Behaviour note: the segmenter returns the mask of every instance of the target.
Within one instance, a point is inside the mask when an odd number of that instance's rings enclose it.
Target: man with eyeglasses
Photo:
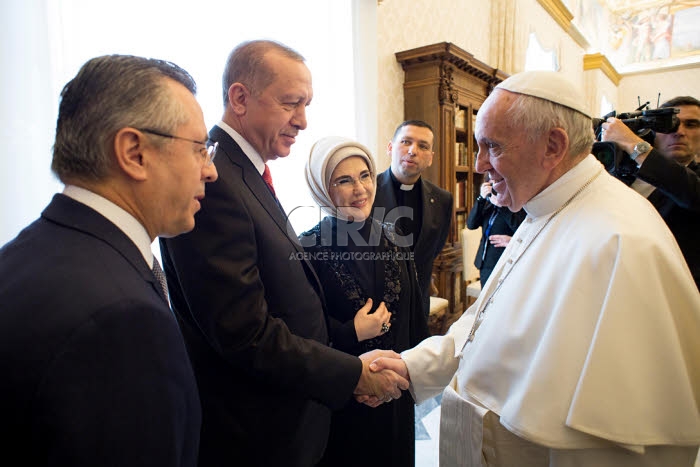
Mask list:
[[[203,410],[200,466],[313,466],[319,461],[327,442],[331,411],[345,405],[355,392],[397,398],[409,383],[394,373],[372,373],[368,367],[373,358],[348,355],[329,346],[328,325],[324,311],[324,296],[317,276],[275,196],[266,162],[289,155],[299,133],[307,127],[306,111],[313,94],[310,72],[299,53],[277,42],[256,40],[240,44],[230,53],[223,75],[223,118],[210,131],[210,140],[220,143],[216,163],[220,177],[204,200],[197,227],[189,234],[160,242],[174,310],[179,317],[198,381]]]
[[[156,236],[174,236],[192,229],[205,192],[205,184],[218,178],[212,162],[216,149],[206,147],[206,131],[202,111],[195,98],[196,85],[191,76],[172,62],[131,56],[113,55],[90,59],[62,90],[51,169],[66,186],[62,193],[56,195],[38,219],[0,250],[0,374],[0,411],[3,417],[0,443],[7,458],[21,459],[21,465],[144,466],[196,466],[201,422],[201,410],[196,381],[177,322],[170,309],[162,271],[150,249]]]
[[[399,125],[387,147],[387,153],[391,158],[391,166],[377,177],[377,190],[374,206],[374,218],[395,223],[415,255],[415,260],[422,296],[423,312],[428,316],[430,306],[429,302],[433,262],[442,250],[448,235],[452,216],[453,197],[450,193],[422,177],[423,172],[432,165],[434,133],[431,125],[419,120],[406,120]]]

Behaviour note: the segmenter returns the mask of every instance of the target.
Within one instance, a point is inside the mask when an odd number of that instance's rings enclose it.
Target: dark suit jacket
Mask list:
[[[157,282],[138,249],[120,229],[94,210],[59,193],[38,219],[0,250],[0,375],[0,412],[2,416],[0,439],[4,457],[25,466],[196,466],[201,414],[195,379],[179,329]]]
[[[468,229],[475,230],[482,226],[482,237],[475,257],[474,264],[480,271],[480,282],[483,287],[494,268],[505,248],[503,247],[496,247],[490,244],[487,245],[488,239],[485,235],[490,217],[496,207],[494,204],[479,196],[473,206],[468,216],[466,224]],[[504,206],[499,211],[491,227],[490,235],[513,235],[526,216],[526,212],[522,209],[516,213],[514,213]],[[486,247],[486,255],[483,254]]]
[[[284,214],[252,163],[230,136],[216,125],[210,132],[210,139],[219,143],[216,165],[219,177],[217,182],[209,184],[193,232],[160,242],[173,308],[179,316],[198,380],[203,409],[203,422],[200,459],[201,466],[311,466],[319,460],[327,441],[331,409],[342,407],[350,398],[362,372],[360,359],[327,347],[328,332],[318,280]]]
[[[641,166],[636,176],[657,188],[649,195],[648,199],[656,208],[674,235],[689,266],[696,284],[700,290],[700,242],[698,238],[700,234],[700,164],[693,162],[687,167],[682,166],[653,149]]]
[[[452,215],[453,197],[449,192],[420,177],[419,181],[422,192],[422,213],[423,217],[419,236],[413,249],[420,288],[422,293],[423,309],[426,317],[429,313],[429,301],[432,270],[434,260],[442,250],[449,233]],[[373,208],[384,207],[387,213],[398,206],[397,199],[391,177],[391,167],[377,176],[377,191]],[[382,219],[387,215],[377,217],[375,213],[375,218]]]

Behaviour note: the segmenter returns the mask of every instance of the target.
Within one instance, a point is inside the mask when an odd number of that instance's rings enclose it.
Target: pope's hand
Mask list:
[[[394,399],[401,397],[401,391],[408,389],[409,383],[407,379],[390,369],[379,369],[372,371],[369,365],[379,359],[395,360],[400,359],[400,355],[393,351],[381,350],[374,350],[364,354],[359,357],[362,361],[362,372],[356,388],[354,392],[355,396],[374,396],[382,402],[388,402]]]

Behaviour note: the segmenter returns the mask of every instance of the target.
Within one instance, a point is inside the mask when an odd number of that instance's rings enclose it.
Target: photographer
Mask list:
[[[631,187],[644,196],[654,205],[674,235],[687,262],[697,285],[700,289],[700,243],[697,239],[697,235],[700,230],[700,165],[696,160],[700,152],[700,101],[690,96],[682,96],[671,99],[660,107],[675,107],[680,110],[678,114],[680,125],[675,132],[666,134],[656,132],[653,148],[620,120],[613,117],[608,118],[602,125],[601,141],[611,141],[627,153],[639,168]]]

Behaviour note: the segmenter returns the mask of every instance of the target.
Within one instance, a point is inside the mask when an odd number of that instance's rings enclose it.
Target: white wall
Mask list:
[[[609,111],[601,108],[602,97],[605,97],[608,102],[612,104],[614,110],[618,110],[618,87],[598,68],[593,70],[588,70],[583,73],[587,107],[591,113],[591,116],[599,118]],[[631,108],[623,111],[632,110]]]
[[[642,102],[651,101],[651,108],[656,108],[658,92],[661,92],[661,103],[680,95],[688,95],[700,99],[700,63],[693,67],[654,72],[647,72],[627,75],[623,76],[618,89],[618,111],[623,112],[631,111],[638,107],[637,95]]]
[[[405,74],[393,55],[397,52],[440,42],[450,42],[472,54],[479,60],[488,63],[489,39],[488,5],[482,0],[383,0],[377,9],[378,100],[378,146],[376,150],[376,158],[379,170],[385,170],[390,164],[390,159],[386,154],[386,145],[390,140],[396,127],[404,119],[403,84]]]
[[[582,67],[584,51],[556,22],[543,8],[537,0],[517,0],[518,7],[517,18],[519,23],[517,27],[524,29],[527,34],[520,33],[517,37],[528,37],[530,32],[535,32],[542,46],[546,49],[553,49],[557,51],[559,62],[559,71],[566,75],[570,80],[583,87],[583,67]]]
[[[191,72],[198,85],[198,97],[208,126],[215,124],[222,115],[221,76],[225,60],[232,47],[244,39],[271,38],[288,44],[306,57],[313,74],[314,98],[307,114],[309,126],[299,137],[290,157],[275,161],[270,165],[277,192],[295,228],[301,232],[317,223],[319,215],[303,181],[304,162],[314,141],[331,133],[375,141],[376,121],[370,118],[371,132],[355,125],[366,122],[355,117],[365,108],[377,108],[371,92],[376,86],[376,76],[356,81],[353,64],[365,61],[376,63],[376,57],[362,58],[374,49],[376,29],[373,18],[377,0],[304,0],[305,8],[290,9],[288,0],[266,0],[262,2],[222,2],[218,0],[200,0],[196,6],[188,0],[121,0],[117,2],[98,2],[90,0],[1,0],[0,5],[0,63],[4,72],[0,76],[1,107],[0,138],[3,154],[0,160],[0,246],[11,239],[25,226],[37,218],[55,192],[63,189],[50,172],[51,158],[60,90],[86,60],[94,56],[111,53],[124,53],[169,59]],[[354,41],[349,19],[361,13],[355,24],[367,25],[367,30],[356,28],[363,37],[371,39],[371,47],[363,46],[363,40]],[[210,14],[214,9],[221,18],[230,19],[231,28],[218,27]],[[353,92],[356,85],[365,101],[357,101]],[[130,26],[125,34],[124,23]]]
[[[3,2],[0,6],[0,41],[3,45],[0,58],[2,64],[12,63],[0,72],[0,134],[2,138],[2,154],[0,162],[0,246],[12,238],[25,226],[35,219],[50,200],[54,192],[63,187],[53,175],[50,168],[58,99],[50,84],[53,79],[49,62],[49,33],[46,20],[48,12],[45,0],[28,0],[22,1]]]

